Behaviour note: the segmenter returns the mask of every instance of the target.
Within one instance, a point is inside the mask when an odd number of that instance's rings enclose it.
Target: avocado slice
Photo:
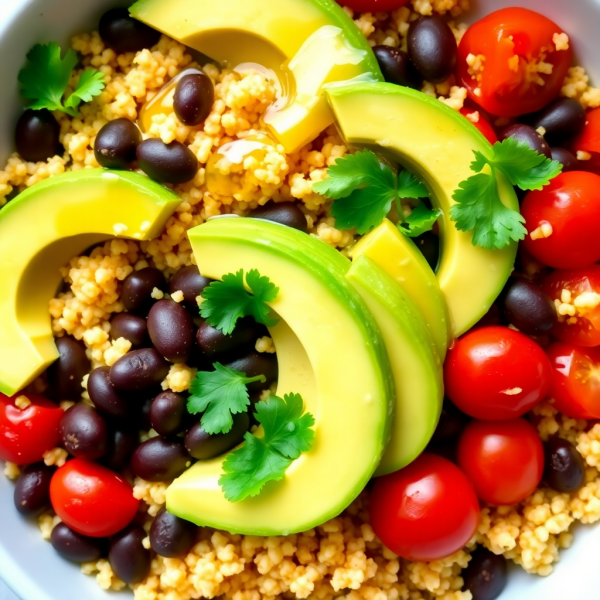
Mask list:
[[[200,271],[207,277],[219,279],[226,273],[255,268],[281,289],[271,306],[282,319],[271,331],[277,352],[280,376],[277,395],[294,392],[302,394],[306,409],[316,417],[316,440],[312,450],[294,462],[281,482],[269,482],[258,496],[234,504],[226,500],[218,484],[224,457],[198,462],[173,483],[167,490],[167,506],[170,512],[198,524],[224,529],[231,532],[258,535],[280,535],[307,530],[342,512],[362,490],[378,465],[390,435],[390,417],[394,404],[393,379],[384,345],[376,323],[359,295],[345,278],[331,271],[325,265],[347,260],[326,244],[299,231],[266,221],[237,218],[216,218],[189,231],[189,237]]]
[[[333,122],[333,116],[321,89],[324,83],[352,80],[367,81],[382,81],[381,72],[369,44],[354,23],[334,0],[222,0],[215,2],[208,0],[139,0],[129,9],[132,16],[216,60],[234,67],[252,62],[271,71],[280,89],[280,98],[265,114],[264,120],[288,153],[293,152],[315,138]]]
[[[359,293],[376,320],[383,337],[395,381],[396,402],[392,428],[392,436],[375,475],[384,475],[402,468],[414,460],[424,449],[429,442],[436,428],[441,411],[444,391],[442,365],[435,343],[419,309],[410,297],[386,271],[365,255],[356,257],[346,277]]]
[[[177,195],[144,176],[134,173],[97,169],[65,173],[43,181],[25,190],[0,211],[0,279],[3,283],[0,290],[0,392],[11,396],[29,383],[49,366],[58,356],[52,333],[48,305],[61,283],[60,268],[70,259],[92,245],[118,235],[142,240],[155,238],[181,201]]]
[[[354,261],[362,256],[367,257],[389,274],[411,298],[420,310],[435,342],[439,356],[443,361],[448,346],[449,330],[449,321],[445,301],[436,278],[425,258],[409,237],[402,234],[395,225],[385,218],[381,225],[365,236],[351,249],[350,255]]]
[[[348,143],[367,146],[388,155],[416,173],[429,188],[432,203],[444,212],[440,222],[441,254],[437,274],[439,285],[447,303],[452,331],[455,337],[464,333],[486,313],[501,291],[512,271],[518,245],[514,242],[502,250],[491,251],[471,245],[472,234],[458,231],[450,218],[450,208],[454,202],[452,195],[462,181],[474,174],[470,168],[474,149],[490,156],[491,146],[480,132],[467,119],[438,100],[408,88],[385,83],[330,86],[326,91],[338,125]],[[504,204],[513,210],[519,210],[517,197],[510,183],[499,173],[498,178],[500,196]],[[398,263],[411,258],[410,252],[394,256]]]

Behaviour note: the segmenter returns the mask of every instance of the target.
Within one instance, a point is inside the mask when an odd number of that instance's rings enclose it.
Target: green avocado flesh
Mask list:
[[[22,389],[49,366],[58,356],[52,332],[48,306],[61,284],[60,269],[73,257],[95,244],[119,235],[141,240],[150,239],[158,235],[181,200],[177,195],[142,175],[98,169],[70,172],[48,179],[25,190],[0,211],[0,277],[3,282],[0,291],[0,392],[11,395]]]
[[[261,535],[279,535],[307,530],[342,512],[362,490],[377,468],[389,438],[394,396],[393,379],[383,341],[376,323],[359,295],[345,278],[334,271],[347,259],[326,244],[299,231],[266,221],[237,218],[216,218],[191,230],[189,236],[199,269],[207,277],[220,279],[227,273],[255,268],[280,288],[277,298],[269,305],[282,317],[280,323],[271,329],[279,363],[278,395],[294,392],[302,394],[306,410],[315,416],[316,439],[312,449],[293,462],[282,481],[267,483],[259,496],[235,503],[227,502],[218,484],[224,457],[198,462],[167,488],[167,506],[169,511],[187,520],[237,533]]]
[[[458,231],[450,218],[450,208],[454,203],[452,195],[462,181],[474,174],[470,168],[474,149],[490,156],[491,146],[479,131],[467,119],[438,100],[404,87],[383,83],[326,87],[326,92],[340,130],[348,143],[370,147],[393,158],[418,175],[427,186],[431,194],[432,204],[444,211],[440,222],[441,253],[437,273],[440,288],[447,303],[453,335],[458,336],[465,332],[487,312],[501,291],[511,272],[516,257],[517,243],[513,242],[503,250],[492,251],[471,245],[472,234]],[[511,209],[519,210],[517,198],[511,185],[502,175],[498,174],[499,192],[503,203]],[[398,255],[396,260],[401,261],[410,256]]]
[[[353,263],[346,277],[361,296],[376,320],[382,334],[395,380],[396,400],[391,439],[375,475],[384,475],[402,468],[411,462],[424,450],[436,428],[441,410],[444,390],[442,367],[435,343],[418,308],[407,293],[385,271],[366,256],[360,256]]]

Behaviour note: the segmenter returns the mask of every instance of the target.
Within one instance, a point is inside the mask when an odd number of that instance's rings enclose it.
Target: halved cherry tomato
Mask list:
[[[458,464],[473,484],[478,497],[485,502],[497,505],[507,505],[519,502],[534,492],[542,478],[544,463],[544,455],[542,443],[536,429],[523,418],[505,421],[473,421],[467,425],[460,439],[458,449]]]
[[[130,485],[114,472],[96,463],[81,459],[73,459],[57,470],[53,476],[50,487],[50,496],[53,509],[65,524],[79,533],[92,537],[107,537],[119,532],[133,520],[139,507],[139,500],[135,499]]]
[[[475,418],[490,420],[500,420],[511,419],[522,415],[546,397],[550,388],[550,365],[544,351],[533,341],[523,334],[503,326],[488,326],[473,330],[458,340],[449,351],[444,366],[446,392],[451,401],[463,412]]]
[[[358,12],[369,12],[373,13],[378,12],[386,12],[394,10],[403,6],[409,2],[409,0],[337,0],[338,3],[351,9]]]
[[[559,300],[558,312],[559,317],[553,328],[552,333],[561,341],[579,346],[589,347],[600,346],[600,265],[593,265],[578,269],[554,271],[543,280],[542,287],[543,291],[554,301]]]
[[[432,454],[423,454],[404,469],[377,479],[370,496],[370,516],[373,530],[386,547],[405,559],[419,561],[437,560],[453,554],[467,543],[477,528],[480,513],[479,504],[472,485],[461,470],[445,458]]]
[[[64,412],[58,405],[43,397],[31,394],[18,394],[11,398],[0,393],[0,459],[13,462],[22,465],[32,464],[41,460],[45,452],[55,447],[60,438],[59,425]],[[15,404],[15,398],[25,395],[31,404],[25,409],[18,408]]]
[[[470,98],[492,114],[503,117],[512,117],[540,110],[558,94],[571,62],[572,49],[556,50],[554,35],[564,33],[560,27],[539,13],[522,8],[506,8],[494,12],[472,25],[463,36],[458,49],[458,76],[463,86],[467,88]],[[473,59],[484,57],[479,69]]]
[[[485,118],[479,110],[464,107],[459,111],[462,115],[468,118],[469,115],[477,114],[476,120],[469,120],[486,138],[492,145],[498,141],[498,138],[492,126]]]

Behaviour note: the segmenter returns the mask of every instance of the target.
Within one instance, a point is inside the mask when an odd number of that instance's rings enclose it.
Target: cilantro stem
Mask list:
[[[244,379],[246,384],[255,382],[260,381],[258,382],[265,383],[267,378],[263,375],[256,375],[258,376],[250,377],[251,378],[245,377]]]

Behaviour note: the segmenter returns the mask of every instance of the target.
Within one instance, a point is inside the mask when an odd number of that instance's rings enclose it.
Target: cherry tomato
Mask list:
[[[553,40],[555,34],[563,33],[562,29],[543,15],[524,8],[506,8],[494,12],[472,25],[463,36],[458,49],[458,75],[470,98],[492,114],[503,117],[512,117],[540,110],[558,94],[571,62],[572,48],[558,51]],[[549,65],[545,73],[536,71],[532,67],[543,62]],[[484,56],[480,70],[470,56],[475,57]]]
[[[574,139],[570,145],[573,150],[578,151],[585,151],[591,153],[600,153],[600,108],[596,108],[586,113],[586,122],[585,127],[582,133]]]
[[[466,414],[475,418],[490,420],[502,420],[514,418],[524,414],[548,395],[550,387],[550,364],[543,350],[527,336],[506,327],[498,326],[489,326],[473,330],[458,340],[449,351],[444,367],[446,393],[455,405]]]
[[[467,425],[460,439],[458,449],[458,464],[473,484],[478,497],[484,502],[496,505],[507,505],[519,502],[534,492],[542,478],[544,463],[544,455],[542,443],[536,429],[523,418],[504,421],[473,421]]]
[[[64,412],[61,408],[46,398],[31,394],[18,394],[11,398],[0,393],[0,459],[23,465],[31,464],[42,460],[43,454],[56,446],[60,438],[59,425]],[[20,396],[25,396],[31,403],[26,409],[20,409],[15,404],[15,399]]]
[[[391,551],[408,560],[429,561],[445,558],[462,548],[471,538],[478,525],[480,509],[473,487],[463,472],[451,462],[440,456],[425,453],[404,469],[377,479],[370,496],[370,520],[375,533]]]
[[[476,114],[475,121],[468,119],[486,138],[492,145],[498,141],[498,138],[492,126],[478,110],[465,107],[459,110],[461,114],[466,117]]]
[[[134,498],[131,486],[122,478],[112,471],[96,463],[81,459],[73,459],[57,470],[51,481],[50,494],[53,509],[66,525],[81,534],[92,537],[106,537],[117,533],[129,524],[136,515],[140,501]]]
[[[575,268],[590,265],[600,259],[600,238],[597,225],[600,221],[600,175],[581,171],[573,171],[560,174],[541,190],[535,190],[528,193],[521,206],[521,212],[526,221],[528,233],[523,242],[526,249],[539,261],[549,266],[559,269]],[[550,228],[546,235],[543,228],[548,226]]]
[[[579,346],[592,347],[600,345],[600,306],[597,302],[600,294],[600,265],[592,265],[578,269],[554,271],[543,280],[542,287],[543,291],[554,301],[559,301],[558,311],[558,319],[553,328],[552,333],[561,341]]]
[[[347,7],[357,12],[369,12],[373,13],[380,12],[386,12],[394,10],[403,6],[408,3],[409,0],[337,0],[340,5]]]

